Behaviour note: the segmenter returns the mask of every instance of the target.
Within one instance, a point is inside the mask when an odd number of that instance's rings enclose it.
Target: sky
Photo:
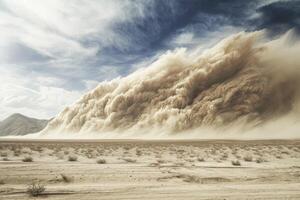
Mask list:
[[[93,88],[101,81],[108,81],[118,77],[123,77],[142,67],[146,67],[166,51],[178,48],[196,49],[200,51],[211,46],[227,36],[242,31],[267,30],[271,38],[293,28],[299,32],[300,28],[300,0],[294,0],[279,1],[273,0],[251,0],[247,1],[233,0],[109,0],[0,0],[0,120],[14,113],[19,113],[38,118],[50,118],[55,116],[66,106],[72,104],[85,93]]]

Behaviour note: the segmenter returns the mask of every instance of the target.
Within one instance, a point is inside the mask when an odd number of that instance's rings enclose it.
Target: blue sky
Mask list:
[[[267,29],[271,38],[291,28],[300,29],[300,1],[255,0],[251,1],[229,0],[128,0],[115,1],[97,0],[0,0],[0,120],[16,112],[39,118],[47,118],[52,117],[62,110],[65,106],[71,104],[87,91],[96,86],[98,82],[124,76],[141,67],[145,67],[166,51],[182,47],[192,50],[196,48],[200,50],[209,47],[228,35],[242,31],[249,31],[263,29]]]

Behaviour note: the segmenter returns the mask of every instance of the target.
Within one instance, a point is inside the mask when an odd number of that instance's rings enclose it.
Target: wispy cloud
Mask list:
[[[50,117],[59,112],[65,106],[73,102],[85,91],[95,84],[95,76],[100,75],[98,80],[110,79],[119,75],[117,70],[103,66],[95,67],[103,49],[108,46],[119,46],[126,45],[126,38],[121,37],[114,33],[113,24],[131,20],[135,15],[140,15],[139,10],[129,13],[122,10],[132,9],[133,5],[127,1],[85,1],[77,0],[73,1],[57,0],[42,1],[34,0],[27,1],[9,0],[2,0],[0,4],[0,65],[1,93],[0,104],[1,112],[0,119],[13,112],[22,112],[29,115],[39,117]]]

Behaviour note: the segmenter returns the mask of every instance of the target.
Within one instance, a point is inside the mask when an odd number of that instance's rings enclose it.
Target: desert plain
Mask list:
[[[237,200],[246,199],[300,199],[300,140],[252,140],[248,141],[234,140],[88,140],[22,140],[2,139],[0,143],[0,199],[11,200],[39,199],[60,200],[77,200],[82,199],[86,200],[103,199],[111,200],[120,199],[164,199],[168,200],[179,199],[185,200],[190,199],[233,199]],[[32,195],[32,187],[34,183],[36,187],[42,187],[41,191],[36,195]]]

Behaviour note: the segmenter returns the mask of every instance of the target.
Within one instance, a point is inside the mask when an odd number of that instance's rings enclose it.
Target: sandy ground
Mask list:
[[[0,199],[10,200],[29,199],[80,199],[84,200],[95,199],[168,199],[234,199],[238,200],[245,199],[300,199],[300,140],[244,141],[144,141],[127,140],[77,141],[17,141],[1,140],[0,145]],[[31,197],[27,190],[31,183],[38,183],[47,189],[37,197]],[[239,161],[240,165],[231,161]]]

